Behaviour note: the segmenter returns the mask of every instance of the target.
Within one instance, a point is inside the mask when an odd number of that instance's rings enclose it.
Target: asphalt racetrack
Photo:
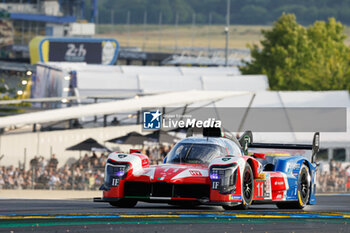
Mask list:
[[[273,205],[261,205],[253,206],[247,211],[240,210],[226,211],[220,207],[202,206],[187,209],[166,204],[140,203],[134,208],[115,208],[106,203],[94,203],[90,200],[27,200],[0,199],[0,232],[123,232],[174,232],[178,233],[193,232],[283,232],[350,232],[350,194],[337,195],[317,196],[318,204],[313,206],[308,206],[303,210],[279,210]]]

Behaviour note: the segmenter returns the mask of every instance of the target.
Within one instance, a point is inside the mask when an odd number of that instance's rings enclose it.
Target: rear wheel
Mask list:
[[[253,196],[253,184],[254,180],[253,173],[251,166],[247,163],[244,169],[242,183],[242,204],[237,206],[224,206],[222,207],[226,210],[240,209],[244,209],[244,210],[248,209],[252,202]]]
[[[299,172],[298,189],[298,201],[288,202],[284,202],[278,203],[276,204],[278,208],[283,209],[303,209],[306,205],[308,202],[310,195],[310,180],[311,180],[308,167],[304,164],[303,164]]]
[[[135,200],[125,199],[121,199],[121,200],[110,202],[108,203],[111,205],[115,207],[124,208],[130,208],[134,207],[137,203],[137,201]]]

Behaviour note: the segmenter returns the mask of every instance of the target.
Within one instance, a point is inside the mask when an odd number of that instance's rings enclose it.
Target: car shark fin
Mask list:
[[[239,139],[239,143],[241,144],[243,151],[245,155],[248,155],[248,148],[249,144],[253,143],[253,135],[251,131],[245,131],[241,137]]]

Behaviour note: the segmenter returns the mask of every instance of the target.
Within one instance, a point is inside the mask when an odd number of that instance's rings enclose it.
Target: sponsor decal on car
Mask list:
[[[127,154],[118,154],[118,156],[121,160],[122,159],[128,156]]]
[[[300,163],[295,163],[293,167],[292,173],[295,177],[299,175],[299,173],[301,165]]]
[[[265,173],[259,173],[259,175],[257,179],[265,180]]]
[[[189,170],[189,173],[193,176],[202,176],[202,173],[200,171],[196,170]]]
[[[212,188],[213,190],[217,190],[219,185],[219,182],[217,181],[213,181],[212,184]]]
[[[241,195],[230,195],[229,200],[241,200],[242,199]]]
[[[118,178],[112,178],[111,186],[115,187],[119,186],[120,180],[120,178],[116,177]]]
[[[282,181],[275,181],[274,185],[283,185],[285,183]]]
[[[265,175],[265,182],[266,180],[265,186],[266,184],[265,193],[265,199],[270,199],[272,198],[271,191],[271,181],[270,174],[268,173],[264,173]]]

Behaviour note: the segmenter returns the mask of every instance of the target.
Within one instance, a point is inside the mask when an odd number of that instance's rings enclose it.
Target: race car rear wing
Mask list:
[[[313,137],[313,141],[312,145],[308,144],[289,144],[269,143],[254,143],[253,140],[252,133],[251,131],[247,131],[240,137],[239,141],[241,144],[245,154],[247,155],[248,153],[248,147],[253,148],[262,148],[283,149],[295,149],[312,150],[312,153],[311,162],[315,162],[316,154],[318,153],[319,149],[320,133],[316,132]]]

